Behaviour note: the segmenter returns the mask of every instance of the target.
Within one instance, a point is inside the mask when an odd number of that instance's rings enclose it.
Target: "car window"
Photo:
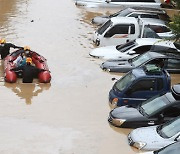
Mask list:
[[[131,26],[131,29],[130,34],[135,34],[135,25],[133,24],[129,25]]]
[[[166,99],[165,95],[161,96],[158,95],[158,96],[153,97],[149,99],[141,104],[141,108],[145,111],[143,112],[147,114],[145,115],[150,115],[154,114],[160,109],[167,105],[169,102],[167,98]]]
[[[166,137],[164,138],[169,138],[175,135],[180,132],[180,118],[177,119],[173,121],[170,121],[170,122],[163,125],[160,131],[161,136]]]
[[[121,52],[124,52],[128,50],[138,44],[134,41],[136,40],[131,40],[133,41],[130,41],[124,44],[116,46],[116,49]]]
[[[129,29],[129,25],[124,25],[126,24],[122,25],[116,25],[109,30],[108,34],[109,32],[108,36],[109,34],[109,37],[111,37],[116,34],[128,34]]]
[[[159,25],[148,25],[148,27],[149,27],[157,33],[161,33],[170,32],[171,31],[168,27]]]
[[[127,17],[132,17],[139,18],[137,17],[141,14],[134,13],[130,15]]]
[[[136,51],[137,54],[143,54],[145,52],[150,50],[152,46],[153,45],[145,45],[138,47],[133,50]]]
[[[122,91],[132,83],[136,78],[132,73],[130,73],[126,75],[116,82],[115,87],[120,91]]]
[[[143,35],[142,33],[142,38],[155,38],[160,39],[160,37],[155,31],[150,28],[146,26],[145,25],[143,32],[142,30]]]
[[[156,58],[158,59],[154,59],[148,62],[146,65],[149,64],[154,64],[159,67],[162,68],[163,68],[165,64],[165,60],[162,58]]]
[[[143,18],[152,18],[159,19],[159,16],[155,14],[141,14],[140,17]]]
[[[175,142],[177,143],[174,143],[170,145],[159,150],[157,151],[159,152],[154,152],[154,154],[178,154],[180,149],[179,142]]]
[[[175,117],[180,115],[180,106],[178,105],[174,106],[172,106],[167,108],[163,113],[164,116],[167,117]]]
[[[131,91],[131,92],[144,91],[154,91],[155,89],[155,82],[156,84],[155,79],[149,79],[147,80],[142,80],[137,82],[132,86]]]
[[[144,53],[146,54],[143,54],[139,56],[132,59],[132,64],[136,67],[137,67],[149,60],[151,58],[149,54],[148,53]]]
[[[180,69],[180,59],[168,59],[167,69]]]
[[[112,24],[111,20],[109,20],[104,24],[97,30],[98,34],[103,34],[106,29]]]

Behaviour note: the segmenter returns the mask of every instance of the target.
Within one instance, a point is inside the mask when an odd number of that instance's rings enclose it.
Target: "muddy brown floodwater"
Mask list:
[[[128,129],[121,129],[112,127],[108,124],[107,119],[110,108],[108,104],[108,93],[113,84],[112,77],[120,78],[121,75],[115,74],[110,74],[102,71],[98,66],[102,61],[90,57],[89,53],[94,47],[92,43],[92,34],[95,28],[90,22],[91,18],[101,13],[108,13],[112,10],[100,9],[77,8],[72,0],[15,0],[0,0],[0,38],[6,38],[7,42],[11,42],[17,45],[22,46],[28,45],[35,51],[47,58],[49,67],[52,75],[52,80],[50,84],[39,84],[36,80],[31,84],[23,84],[20,80],[13,84],[5,83],[3,79],[3,63],[0,61],[0,98],[0,154],[120,154],[130,154],[139,153],[138,151],[129,147],[127,143],[127,134],[132,130]],[[179,82],[179,76],[174,76],[174,82]]]

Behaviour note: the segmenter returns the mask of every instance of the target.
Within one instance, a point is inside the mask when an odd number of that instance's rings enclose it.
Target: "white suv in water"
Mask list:
[[[94,34],[93,41],[96,46],[118,45],[122,44],[138,38],[168,38],[174,36],[170,28],[166,26],[165,22],[161,20],[157,19],[147,19],[143,18],[137,19],[133,17],[113,17],[95,31]]]

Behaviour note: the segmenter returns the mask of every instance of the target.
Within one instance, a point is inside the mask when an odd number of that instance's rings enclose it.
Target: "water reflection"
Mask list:
[[[51,84],[47,84],[35,83],[28,84],[22,83],[14,83],[16,84],[5,83],[4,86],[11,89],[19,98],[20,96],[20,99],[24,99],[27,105],[30,105],[32,103],[32,99],[34,96],[38,96],[38,93],[39,95],[42,91],[47,90],[50,88]]]

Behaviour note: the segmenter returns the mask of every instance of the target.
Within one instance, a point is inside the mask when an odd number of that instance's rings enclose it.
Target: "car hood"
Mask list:
[[[146,143],[146,146],[142,149],[147,150],[156,150],[164,146],[166,146],[167,142],[165,142],[165,139],[160,136],[157,132],[157,126],[151,126],[149,127],[144,127],[135,129],[129,134],[130,136],[134,143],[135,142],[141,142]]]
[[[111,111],[111,115],[113,118],[122,119],[126,119],[126,120],[134,118],[141,118],[145,117],[141,114],[139,112],[136,108],[129,107],[127,106],[121,106],[123,107],[118,107]]]
[[[93,49],[89,54],[91,56],[99,58],[108,59],[116,59],[121,55],[121,51],[120,53],[116,48],[116,46],[108,46],[106,47],[101,47]]]
[[[126,60],[109,60],[101,64],[101,66],[100,66],[103,70],[107,70],[111,72],[120,72],[124,73],[129,71],[135,67],[130,64],[132,63],[130,63]]]

